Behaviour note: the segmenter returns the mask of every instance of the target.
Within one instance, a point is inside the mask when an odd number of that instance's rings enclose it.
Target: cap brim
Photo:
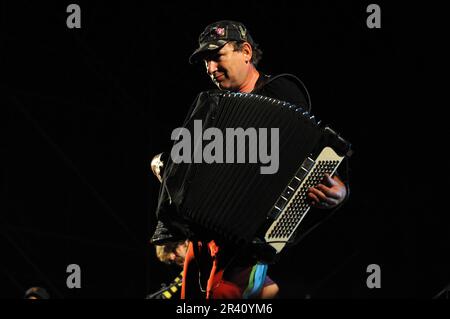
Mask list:
[[[179,239],[185,237],[173,231],[176,231],[174,230],[170,230],[165,226],[163,222],[159,221],[158,222],[156,228],[150,240],[150,243],[156,245],[162,245],[168,242],[171,242],[179,240]]]
[[[229,41],[221,40],[216,40],[218,41],[210,42],[206,43],[202,45],[196,50],[192,54],[189,59],[189,63],[193,64],[198,62],[208,53],[213,51],[218,50],[224,46]]]

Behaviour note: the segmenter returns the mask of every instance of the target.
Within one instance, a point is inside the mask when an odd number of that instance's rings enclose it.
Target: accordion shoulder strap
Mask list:
[[[307,104],[308,112],[311,112],[311,109],[312,105],[310,96],[308,91],[304,83],[296,76],[292,74],[288,73],[283,73],[275,76],[267,75],[263,75],[264,77],[260,86],[260,87],[264,86],[281,77],[288,78],[298,85],[299,89],[303,92],[307,100]]]

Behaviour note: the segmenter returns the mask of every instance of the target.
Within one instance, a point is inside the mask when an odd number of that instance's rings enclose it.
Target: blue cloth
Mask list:
[[[249,280],[249,284],[243,294],[243,298],[245,299],[249,299],[256,298],[258,297],[264,285],[268,267],[268,265],[263,263],[258,263],[253,267]]]

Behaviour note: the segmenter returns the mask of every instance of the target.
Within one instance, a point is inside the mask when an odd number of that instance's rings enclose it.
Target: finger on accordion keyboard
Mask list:
[[[319,198],[310,190],[312,189],[309,189],[307,194],[308,200],[309,200],[311,205],[314,205],[320,202]]]
[[[327,173],[325,173],[323,180],[325,182],[331,186],[333,185],[337,185],[337,182]]]
[[[341,194],[324,185],[320,184],[315,187],[322,192],[327,197],[334,199],[339,199],[341,198]]]

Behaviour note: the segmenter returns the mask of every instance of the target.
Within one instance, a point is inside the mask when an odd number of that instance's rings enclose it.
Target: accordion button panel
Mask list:
[[[320,153],[316,160],[309,157],[304,161],[298,171],[284,191],[268,216],[274,220],[266,232],[264,238],[267,244],[271,245],[279,254],[295,232],[303,219],[310,208],[306,195],[309,188],[315,186],[320,183],[326,173],[333,175],[337,168],[342,161],[344,157],[340,156],[330,147],[325,147]]]

